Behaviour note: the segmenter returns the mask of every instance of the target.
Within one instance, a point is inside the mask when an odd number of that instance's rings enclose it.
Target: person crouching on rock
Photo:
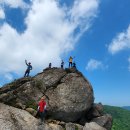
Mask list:
[[[45,120],[45,116],[46,106],[46,100],[45,102],[46,97],[44,96],[43,96],[38,104],[38,109],[40,117],[42,122]]]

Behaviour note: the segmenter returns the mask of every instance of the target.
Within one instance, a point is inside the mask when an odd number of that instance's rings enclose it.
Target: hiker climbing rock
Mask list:
[[[30,62],[28,64],[26,59],[25,62],[27,66],[27,68],[25,72],[24,77],[28,77],[30,72],[31,69],[32,71],[32,66]]]
[[[61,64],[61,68],[64,68],[64,61],[62,60]]]
[[[46,97],[44,96],[43,96],[40,101],[38,105],[38,110],[42,123],[45,119],[45,115],[46,107],[46,100],[45,102]]]
[[[73,59],[70,55],[69,62],[69,68],[72,67],[72,63]]]

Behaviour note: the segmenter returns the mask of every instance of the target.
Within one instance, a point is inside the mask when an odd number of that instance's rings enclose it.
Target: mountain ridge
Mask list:
[[[107,113],[111,114],[113,118],[113,121],[112,130],[130,130],[130,111],[125,109],[121,107],[114,106],[104,105],[104,112]]]
[[[127,109],[125,110],[130,110],[130,106],[123,106],[122,108]]]

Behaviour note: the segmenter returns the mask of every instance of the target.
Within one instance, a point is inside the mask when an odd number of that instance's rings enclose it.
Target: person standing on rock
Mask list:
[[[70,56],[69,61],[69,68],[72,67],[73,58]]]
[[[73,62],[73,68],[77,69],[76,68],[76,64],[77,63]]]
[[[64,61],[62,59],[61,66],[62,70],[64,67]]]
[[[46,97],[44,96],[43,96],[38,104],[38,109],[40,117],[42,122],[45,120],[45,116],[46,106],[46,100],[45,102]]]
[[[49,64],[49,68],[51,68],[52,64],[50,62]]]
[[[30,72],[31,69],[32,71],[32,66],[30,62],[28,64],[26,59],[25,62],[27,66],[27,68],[25,72],[24,77],[28,77]]]

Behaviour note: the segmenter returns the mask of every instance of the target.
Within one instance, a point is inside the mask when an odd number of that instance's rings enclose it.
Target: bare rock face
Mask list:
[[[83,129],[84,130],[107,130],[96,123],[94,122],[89,122],[91,123],[86,123]]]
[[[34,77],[34,80],[41,82],[41,84],[45,86],[47,88],[53,87],[57,86],[62,78],[66,75],[66,71],[64,69],[56,68],[50,68],[52,69],[47,69],[43,70],[43,73],[40,73]]]
[[[87,120],[89,120],[89,121],[93,119],[94,118],[99,117],[103,115],[103,105],[100,103],[96,104],[93,104],[93,105],[89,111],[86,116]]]
[[[50,124],[52,123],[49,124],[50,130],[63,130],[65,129],[61,126],[56,124]]]
[[[112,116],[108,114],[104,115],[93,119],[92,121],[95,122],[101,126],[107,129],[107,130],[111,130],[112,124]]]
[[[28,112],[35,117],[37,113],[37,111],[32,108],[26,108],[27,113]]]
[[[82,115],[87,111],[88,111],[91,106],[93,102],[93,93],[91,85],[80,75],[76,73],[71,73],[67,74],[63,77],[58,85],[54,90],[54,88],[47,90],[46,94],[49,98],[49,109],[50,115],[52,115],[55,119],[59,119],[65,121],[76,121],[81,118]]]
[[[32,129],[36,130],[38,125],[38,123],[37,119],[36,119],[27,112],[23,110],[18,109],[13,107],[8,106],[1,103],[0,104],[0,130],[34,130]]]
[[[78,124],[70,123],[66,123],[65,128],[67,130],[83,130],[83,126],[82,126]]]
[[[0,103],[0,130],[64,130],[62,126],[56,124],[46,123],[48,124],[44,123],[41,124],[39,120],[35,118],[27,112],[24,110],[23,110],[16,108]]]
[[[39,100],[42,96],[44,93],[48,98],[47,103],[48,115],[49,115],[54,119],[62,120],[67,122],[71,121],[75,121],[79,120],[84,113],[90,109],[94,101],[93,90],[91,85],[90,84],[84,77],[81,73],[74,69],[70,69],[66,70],[58,68],[50,68],[52,69],[47,69],[32,78],[23,78],[19,80],[17,80],[12,83],[11,83],[0,89],[0,94],[1,92],[0,98],[0,102],[2,102],[9,105],[20,108],[24,108],[24,109],[33,107],[33,109],[36,109],[37,104]]]

